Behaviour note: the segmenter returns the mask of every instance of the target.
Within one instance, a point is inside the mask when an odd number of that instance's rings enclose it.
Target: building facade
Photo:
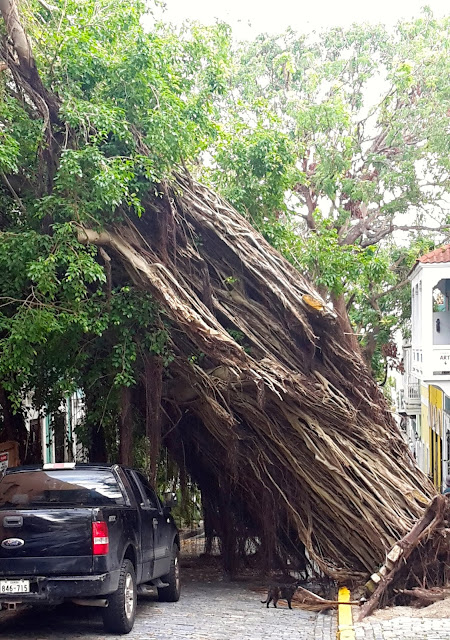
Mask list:
[[[411,289],[411,338],[403,347],[404,364],[403,391],[400,410],[404,418],[404,427],[410,447],[420,467],[433,481],[437,489],[441,489],[446,477],[450,472],[450,261],[450,245],[446,245],[421,257],[410,273]]]
[[[82,424],[84,416],[84,403],[82,393],[78,391],[65,399],[57,412],[52,414],[39,412],[34,409],[30,397],[25,401],[26,425],[29,435],[27,449],[30,448],[31,458],[36,461],[42,460],[43,463],[86,461],[86,452],[81,444],[77,435],[77,428]]]

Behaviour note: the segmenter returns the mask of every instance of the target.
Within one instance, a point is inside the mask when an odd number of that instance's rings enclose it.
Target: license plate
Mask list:
[[[7,594],[30,593],[30,580],[0,580],[0,594]]]

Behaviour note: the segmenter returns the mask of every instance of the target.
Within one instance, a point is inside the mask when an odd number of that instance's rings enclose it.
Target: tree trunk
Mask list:
[[[108,459],[106,447],[104,430],[102,425],[95,425],[92,429],[91,436],[91,440],[89,450],[89,460],[95,462],[104,463],[108,462]]]
[[[331,297],[334,309],[338,317],[338,323],[345,338],[344,338],[348,346],[354,353],[356,357],[362,357],[361,350],[358,340],[351,325],[345,300],[343,295],[337,296],[333,294]]]
[[[120,405],[119,428],[119,463],[131,467],[133,460],[133,423],[132,416],[131,391],[129,387],[122,386],[120,390]]]
[[[2,409],[3,419],[3,427],[2,431],[1,436],[2,441],[12,441],[17,439],[17,433],[14,418],[12,411],[11,404],[3,387],[0,387],[0,404]]]
[[[143,358],[144,366],[143,380],[144,384],[146,401],[145,422],[146,435],[150,444],[150,462],[149,475],[151,483],[156,484],[157,467],[161,443],[161,406],[163,365],[161,357],[145,354]]]
[[[378,388],[370,376],[349,323],[342,297],[334,299],[336,319],[315,290],[256,233],[232,208],[199,184],[192,193],[189,181],[180,176],[174,195],[175,210],[183,211],[177,225],[186,225],[185,237],[202,236],[201,258],[207,262],[211,274],[236,273],[237,285],[231,291],[220,275],[210,281],[214,292],[214,314],[201,302],[205,278],[197,256],[198,246],[184,246],[178,255],[176,271],[160,263],[156,254],[151,255],[151,211],[138,221],[138,231],[131,224],[101,234],[87,228],[80,233],[80,240],[108,246],[113,259],[120,260],[137,285],[151,292],[170,318],[172,347],[177,355],[170,367],[173,389],[187,388],[186,392],[167,399],[195,417],[196,428],[184,428],[180,434],[191,456],[185,460],[191,475],[197,467],[219,480],[217,501],[225,505],[231,476],[242,489],[233,495],[230,518],[239,522],[239,510],[251,511],[255,527],[267,539],[279,539],[278,522],[288,522],[306,548],[311,559],[326,574],[340,579],[369,571],[382,561],[386,550],[411,527],[413,517],[419,517],[433,489],[426,477],[417,469]],[[278,517],[261,510],[264,492],[271,492]],[[231,337],[228,328],[245,337],[246,350]],[[225,534],[229,570],[233,562],[229,537]],[[145,246],[140,250],[141,237],[147,238]],[[291,544],[285,554],[295,553]]]
[[[58,122],[59,102],[56,96],[45,88],[39,75],[28,38],[20,20],[15,0],[0,0],[0,12],[3,17],[9,39],[11,43],[13,52],[10,59],[5,60],[13,74],[19,74],[24,88],[40,113],[48,125],[49,121]]]
[[[18,443],[19,447],[19,458],[23,461],[25,457],[28,435],[23,416],[20,411],[14,412],[12,404],[5,389],[0,386],[0,402],[3,418],[3,428],[0,435],[1,441],[14,441]]]

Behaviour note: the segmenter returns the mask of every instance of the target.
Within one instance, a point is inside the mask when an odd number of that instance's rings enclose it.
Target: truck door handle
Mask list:
[[[3,520],[3,526],[6,527],[21,527],[23,524],[23,517],[21,516],[5,516]]]
[[[153,528],[155,528],[156,529],[158,525],[158,520],[157,518],[153,518],[152,522],[153,524]]]

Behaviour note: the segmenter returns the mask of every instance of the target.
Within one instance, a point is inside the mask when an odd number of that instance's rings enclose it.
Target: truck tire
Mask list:
[[[116,592],[108,596],[108,606],[102,610],[104,627],[105,631],[120,634],[126,634],[130,632],[133,627],[136,614],[137,598],[136,575],[132,564],[129,559],[124,559],[120,571],[119,586]]]
[[[172,550],[171,564],[170,565],[169,573],[161,577],[162,582],[168,583],[167,587],[158,588],[158,597],[160,601],[167,602],[175,602],[179,600],[181,591],[180,584],[179,561],[179,549],[176,543],[174,544]]]

